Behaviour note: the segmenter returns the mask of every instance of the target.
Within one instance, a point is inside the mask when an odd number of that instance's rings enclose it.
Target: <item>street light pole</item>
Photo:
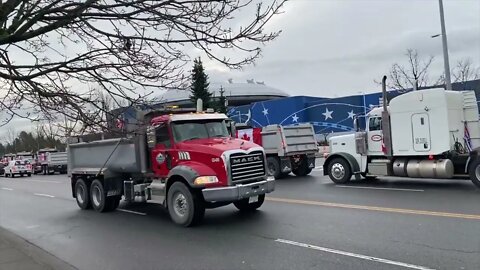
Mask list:
[[[444,60],[445,78],[445,82],[446,90],[452,90],[450,72],[449,60],[448,53],[447,40],[445,24],[444,13],[443,4],[443,0],[439,0],[440,20],[441,24],[442,38],[443,54]]]

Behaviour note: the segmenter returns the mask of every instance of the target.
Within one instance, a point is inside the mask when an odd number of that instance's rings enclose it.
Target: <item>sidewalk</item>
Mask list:
[[[47,252],[1,227],[0,228],[0,269],[3,270],[75,270],[76,268],[64,262]]]

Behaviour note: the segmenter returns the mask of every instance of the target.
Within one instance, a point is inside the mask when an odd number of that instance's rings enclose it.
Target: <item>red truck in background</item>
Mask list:
[[[226,123],[228,119],[226,115],[217,113],[196,113],[155,115],[138,111],[136,121],[125,125],[126,133],[123,137],[85,142],[81,138],[71,139],[68,148],[68,169],[71,179],[72,193],[80,208],[87,209],[92,207],[97,211],[102,212],[114,210],[119,204],[122,197],[131,202],[138,200],[145,201],[154,199],[168,209],[171,219],[176,223],[183,226],[191,226],[200,222],[203,218],[206,209],[219,207],[233,203],[240,211],[251,211],[260,207],[264,202],[265,194],[274,191],[274,178],[266,175],[266,157],[263,148],[253,143],[230,137]]]

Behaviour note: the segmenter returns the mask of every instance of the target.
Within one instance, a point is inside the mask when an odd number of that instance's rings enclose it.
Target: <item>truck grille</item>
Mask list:
[[[231,178],[233,183],[237,183],[248,182],[248,181],[258,179],[265,176],[265,166],[264,155],[262,151],[256,151],[248,154],[242,153],[235,153],[230,156],[230,168]]]

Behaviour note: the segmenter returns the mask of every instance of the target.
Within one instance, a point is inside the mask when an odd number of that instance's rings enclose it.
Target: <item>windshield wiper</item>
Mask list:
[[[188,141],[192,140],[201,139],[198,137],[194,137],[190,138],[183,141]]]

